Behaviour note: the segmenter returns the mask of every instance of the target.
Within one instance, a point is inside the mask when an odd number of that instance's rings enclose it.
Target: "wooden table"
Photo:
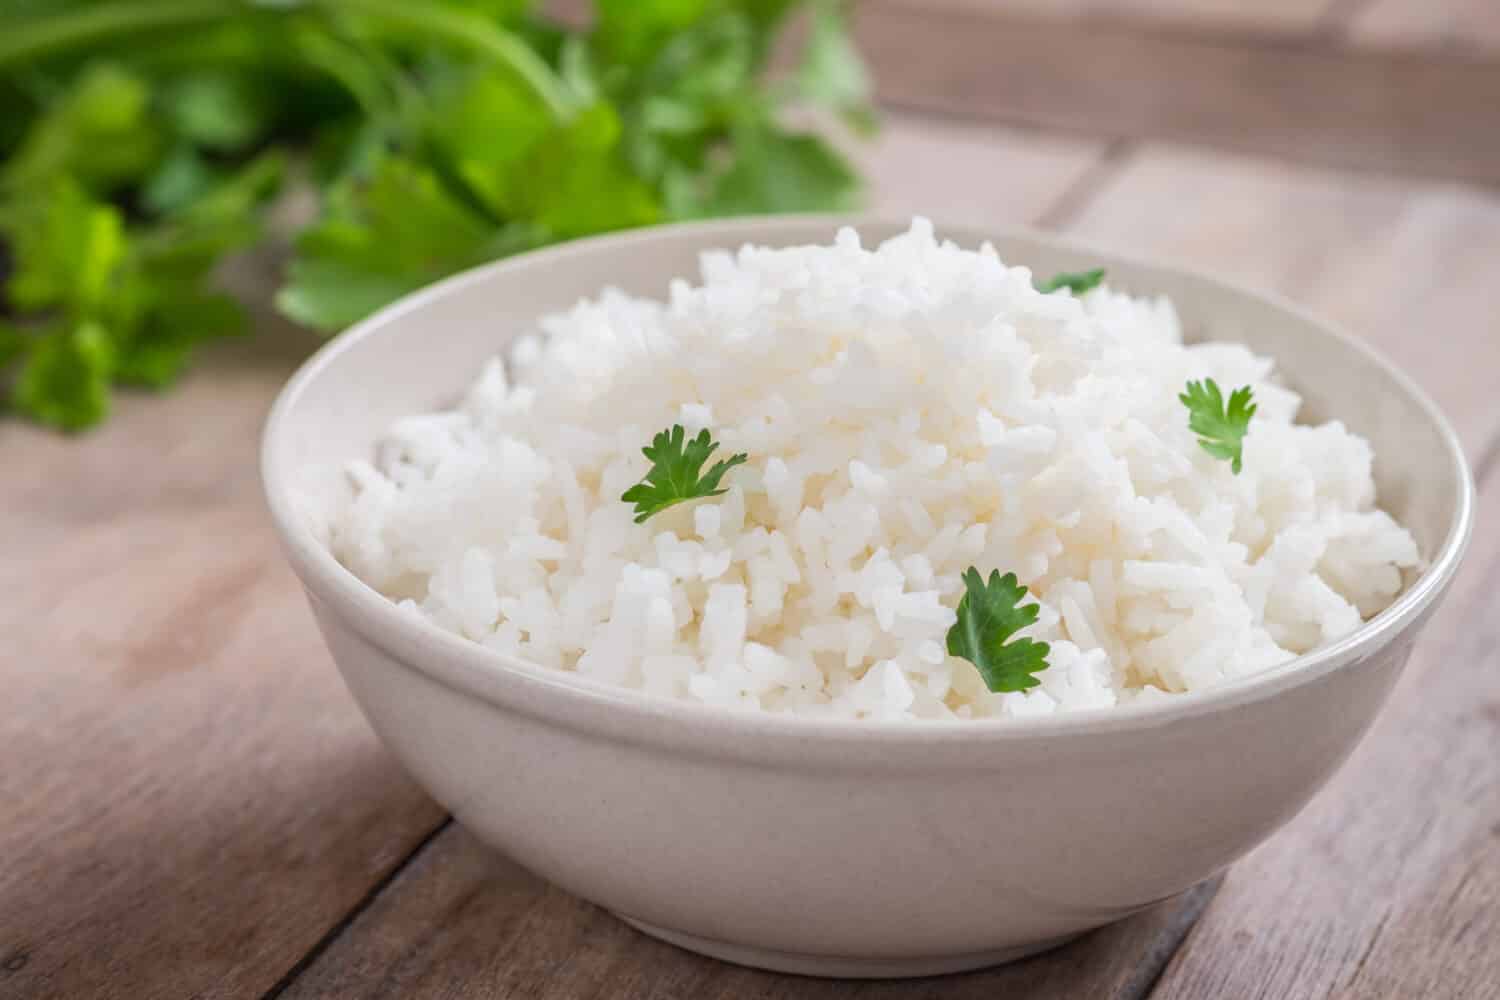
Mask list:
[[[1419,379],[1453,419],[1475,464],[1481,508],[1470,558],[1381,720],[1335,781],[1287,828],[1213,884],[1048,955],[994,971],[935,980],[874,984],[804,980],[726,966],[655,943],[482,849],[404,776],[375,740],[337,678],[260,508],[255,438],[270,398],[313,341],[265,316],[254,339],[217,352],[167,398],[125,397],[106,429],[70,442],[10,421],[1,423],[0,621],[0,998],[477,997],[1500,997],[1500,469],[1500,191],[1500,90],[1450,95],[1471,117],[1464,136],[1448,136],[1398,102],[1383,109],[1321,92],[1279,122],[1244,88],[1215,90],[1245,127],[1198,119],[1170,81],[1220,73],[1200,49],[1229,52],[1252,80],[1269,67],[1359,89],[1384,72],[1422,81],[1424,100],[1497,80],[1498,6],[1486,0],[1256,3],[1254,19],[1228,0],[1077,0],[1043,12],[1039,0],[945,0],[933,11],[890,0],[867,5],[863,29],[892,111],[883,138],[863,153],[878,208],[1003,225],[1030,223],[1192,264],[1284,293],[1367,337]],[[1125,126],[1104,114],[1112,97],[1094,81],[1072,95],[1027,89],[974,56],[987,46],[1016,58],[1018,30],[1036,74],[1062,59],[1079,10],[1104,27],[1088,52],[1113,62]],[[1363,109],[1341,132],[1322,115],[1342,100]],[[903,60],[900,40],[920,38],[953,54],[951,64],[926,48]],[[264,261],[247,261],[247,283],[265,287]]]

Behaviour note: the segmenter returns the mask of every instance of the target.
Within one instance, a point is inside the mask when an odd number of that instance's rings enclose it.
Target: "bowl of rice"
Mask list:
[[[1453,430],[1414,384],[1365,346],[1283,302],[1200,275],[1040,235],[878,220],[799,217],[689,224],[585,240],[483,266],[408,297],[330,342],[293,377],[268,418],[262,460],[269,509],[337,665],[373,728],[415,778],[478,837],[552,882],[675,944],[738,963],[823,976],[904,976],[966,970],[1030,954],[1147,907],[1221,871],[1296,814],[1352,750],[1377,713],[1457,568],[1471,527],[1472,482]]]

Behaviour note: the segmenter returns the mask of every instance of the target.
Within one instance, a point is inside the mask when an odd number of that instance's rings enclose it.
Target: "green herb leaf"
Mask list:
[[[676,33],[653,60],[640,78],[640,88],[648,99],[662,99],[694,108],[695,114],[704,124],[728,125],[732,113],[752,92],[757,68],[754,27],[746,16],[734,12],[726,12],[705,18],[689,29]]]
[[[702,208],[707,214],[736,215],[770,212],[803,212],[824,209],[848,209],[857,201],[860,180],[847,163],[825,140],[812,134],[784,133],[772,126],[764,126],[739,140],[739,155],[718,182],[712,195]]]
[[[320,330],[333,331],[353,323],[388,302],[435,279],[496,256],[508,249],[503,240],[516,236],[495,226],[452,195],[432,170],[402,157],[387,157],[367,184],[345,184],[333,193],[326,216],[297,239],[297,254],[289,266],[289,281],[277,295],[277,306],[291,318]]]
[[[78,185],[63,176],[32,197],[16,203],[0,225],[12,245],[16,264],[5,288],[8,301],[19,311],[32,311],[61,308],[89,316],[105,310],[119,286],[119,276],[127,255],[123,216],[118,209],[90,198]]]
[[[219,151],[234,151],[244,149],[260,137],[270,126],[274,110],[270,96],[254,78],[242,73],[201,71],[177,80],[164,94],[165,111],[178,136],[196,145]]]
[[[1012,572],[1002,577],[995,569],[986,584],[976,568],[971,567],[962,575],[966,590],[957,607],[957,620],[946,635],[948,654],[966,659],[975,665],[991,692],[1023,691],[1041,683],[1034,675],[1047,668],[1048,644],[1023,637],[1010,641],[1015,633],[1037,621],[1039,604],[1020,604],[1028,593]]]
[[[27,335],[20,328],[0,320],[0,371],[25,354],[29,346]]]
[[[497,214],[506,214],[509,190],[522,162],[556,126],[552,114],[536,94],[507,73],[483,72],[456,79],[436,89],[426,124],[427,134],[434,151],[451,172],[469,186],[488,209]]]
[[[850,37],[842,6],[835,0],[824,0],[815,7],[811,34],[798,77],[798,88],[803,95],[836,111],[859,133],[866,134],[873,130],[875,122],[871,104],[872,89],[868,72]]]
[[[733,6],[749,16],[761,32],[767,33],[774,29],[777,25],[800,0],[734,0]]]
[[[1190,413],[1189,429],[1199,435],[1199,446],[1213,457],[1232,462],[1232,472],[1237,475],[1241,472],[1243,440],[1248,432],[1250,420],[1258,409],[1252,400],[1252,390],[1248,385],[1232,391],[1226,406],[1220,389],[1214,380],[1210,378],[1200,382],[1190,381],[1178,398]]]
[[[50,106],[28,129],[19,149],[9,158],[0,177],[7,188],[24,189],[52,183],[61,176],[69,176],[87,188],[105,192],[113,190],[149,169],[158,159],[162,146],[160,130],[149,109],[150,91],[145,81],[115,65],[97,64],[85,69],[63,98]]]
[[[151,212],[158,215],[169,213],[195,200],[221,180],[221,172],[214,167],[191,145],[183,144],[175,148],[146,179],[141,190],[142,203]]]
[[[581,36],[569,35],[560,43],[558,61],[560,75],[576,101],[582,105],[592,104],[603,97],[587,44]]]
[[[705,475],[701,469],[718,445],[705,428],[692,441],[686,441],[685,428],[675,424],[670,430],[657,433],[651,445],[644,447],[642,452],[653,465],[644,480],[627,490],[621,497],[622,501],[634,504],[635,522],[642,523],[655,513],[682,502],[724,494],[726,490],[718,487],[728,469],[747,461],[747,454],[741,453],[715,463]]]
[[[519,19],[528,14],[534,5],[534,0],[442,0],[447,4],[469,10],[501,23],[508,23]]]
[[[322,188],[332,188],[341,183],[372,176],[388,151],[388,137],[381,126],[370,120],[350,120],[335,123],[318,131],[311,149],[310,165],[312,178]]]
[[[542,138],[517,166],[504,189],[502,205],[508,215],[534,223],[555,238],[565,238],[653,223],[660,218],[660,208],[654,193],[630,172],[617,150],[621,124],[610,105],[597,104],[577,114],[571,121]]]
[[[1107,270],[1101,268],[1080,272],[1061,272],[1037,284],[1037,290],[1043,293],[1050,293],[1065,289],[1075,295],[1081,295],[1099,286],[1104,280]]]
[[[597,0],[597,37],[601,48],[614,58],[627,63],[643,61],[667,40],[703,17],[712,6],[712,0]]]
[[[12,391],[12,400],[17,409],[38,422],[71,432],[86,428],[101,421],[108,413],[112,353],[107,332],[98,324],[86,322],[77,326],[60,326],[39,339],[24,361]]]
[[[111,379],[162,388],[180,375],[198,342],[239,329],[239,307],[226,297],[206,290],[210,269],[223,252],[254,237],[257,204],[279,175],[279,154],[269,154],[201,194],[158,226],[127,228],[119,208],[95,199],[64,176],[36,193],[34,198],[9,204],[0,227],[16,252],[18,266],[5,285],[6,299],[15,310],[43,314],[43,323],[15,333],[3,354],[26,354],[11,393],[16,409],[37,421],[75,432],[105,417]]]
[[[714,14],[675,34],[645,66],[603,65],[597,75],[606,92],[613,92],[622,114],[622,149],[633,170],[670,200],[668,177],[675,175],[690,175],[705,191],[718,161],[732,158],[735,125],[759,100],[754,80],[760,67],[760,39],[753,21],[743,13],[731,10]]]
[[[235,169],[215,171],[213,182],[203,186],[191,197],[175,207],[170,221],[199,228],[220,227],[240,232],[246,229],[258,230],[255,213],[279,188],[286,169],[286,156],[281,150],[269,150]]]
[[[112,375],[117,381],[159,390],[175,382],[190,362],[195,349],[205,340],[244,332],[246,320],[243,308],[227,295],[201,292],[195,289],[181,289],[157,302],[140,324],[117,344]]]

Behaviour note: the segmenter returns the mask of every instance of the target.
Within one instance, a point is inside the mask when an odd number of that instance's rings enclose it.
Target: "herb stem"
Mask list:
[[[567,118],[572,110],[567,90],[558,75],[522,39],[477,15],[404,0],[306,0],[272,4],[227,0],[136,0],[82,8],[10,25],[0,22],[0,67],[127,33],[184,27],[252,11],[292,12],[306,7],[358,14],[409,27],[414,31],[472,50],[507,68],[535,91],[557,118]]]
[[[363,13],[382,20],[406,25],[414,30],[473,50],[506,67],[535,91],[558,119],[570,117],[571,105],[565,86],[552,68],[520,38],[475,14],[425,3],[415,4],[405,0],[310,0],[310,5],[354,13]]]
[[[28,19],[23,23],[0,30],[0,66],[46,55],[58,50],[125,33],[168,27],[180,27],[221,18],[241,5],[228,0],[144,0],[144,2],[104,4],[78,8],[58,15]]]

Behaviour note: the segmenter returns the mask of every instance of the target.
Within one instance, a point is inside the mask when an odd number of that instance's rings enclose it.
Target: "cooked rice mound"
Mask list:
[[[868,250],[846,229],[833,245],[704,254],[701,285],[676,280],[665,304],[610,291],[547,319],[486,368],[455,410],[398,421],[370,460],[351,464],[352,494],[327,524],[331,548],[348,568],[410,613],[508,656],[659,695],[730,707],[848,718],[978,719],[1094,709],[1200,689],[1269,668],[1347,634],[1391,602],[1420,558],[1412,536],[1376,506],[1369,444],[1337,423],[1294,424],[1300,398],[1275,380],[1272,361],[1231,342],[1184,345],[1173,304],[1100,288],[1082,295],[1037,293],[1030,270],[940,241],[921,219],[907,233]],[[1016,573],[1042,607],[1027,634],[1052,645],[1040,686],[1023,693],[989,693],[973,665],[944,651],[967,567]],[[675,506],[638,525],[620,495],[649,470],[640,448],[676,423],[721,442],[714,459],[745,451],[750,459],[724,477],[725,495]],[[1239,475],[1200,448],[1178,396],[1187,381],[1212,377],[1225,389],[1251,384],[1257,404]]]

